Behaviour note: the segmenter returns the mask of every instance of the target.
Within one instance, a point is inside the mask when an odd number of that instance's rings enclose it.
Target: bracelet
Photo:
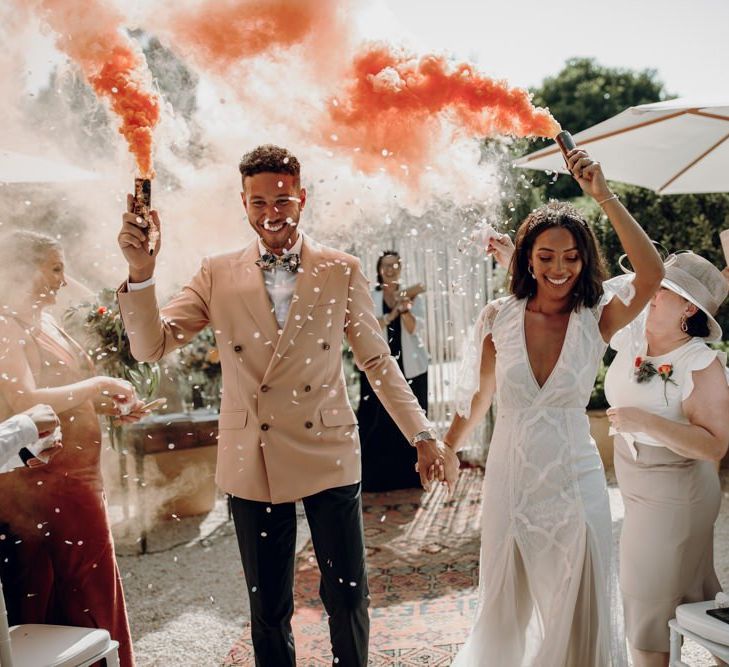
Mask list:
[[[619,200],[619,195],[617,194],[613,194],[602,200],[597,202],[599,206],[601,206],[609,201],[614,200]]]

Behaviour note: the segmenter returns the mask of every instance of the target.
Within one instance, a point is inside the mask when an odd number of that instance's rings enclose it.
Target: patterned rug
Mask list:
[[[427,497],[417,490],[364,494],[364,519],[371,599],[370,665],[378,667],[403,667],[448,666],[466,637],[475,611],[480,533],[480,497],[483,471],[477,469],[464,469],[453,498],[449,500],[440,488]],[[332,662],[327,621],[318,595],[319,575],[310,542],[297,558],[295,594],[296,611],[292,622],[297,650],[297,665],[308,667],[328,667]],[[248,627],[224,661],[224,667],[248,667],[254,663]]]

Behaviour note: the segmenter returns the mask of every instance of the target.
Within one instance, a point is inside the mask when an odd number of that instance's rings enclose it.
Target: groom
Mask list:
[[[297,158],[284,148],[265,144],[245,155],[240,162],[243,207],[258,238],[244,249],[206,258],[187,286],[160,311],[156,300],[153,274],[160,243],[152,256],[148,253],[142,218],[126,212],[118,242],[129,265],[129,280],[119,289],[118,300],[134,358],[153,362],[187,342],[208,324],[213,327],[221,359],[224,389],[220,414],[216,482],[229,495],[250,599],[252,637],[257,667],[295,667],[295,653],[291,627],[296,527],[295,501],[302,498],[321,575],[320,595],[327,612],[335,663],[346,667],[367,665],[369,627],[367,582],[360,491],[360,447],[355,416],[349,404],[342,366],[342,345],[345,334],[358,363],[399,428],[417,450],[422,484],[430,486],[426,474],[434,466],[441,480],[444,453],[383,338],[359,261],[355,257],[318,244],[298,230],[306,199]]]

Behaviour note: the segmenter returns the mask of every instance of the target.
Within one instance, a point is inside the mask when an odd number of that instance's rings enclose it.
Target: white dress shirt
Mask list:
[[[267,271],[263,271],[264,283],[274,309],[274,313],[279,326],[282,330],[286,321],[295,289],[296,281],[298,274],[279,267]],[[283,254],[296,253],[300,254],[303,244],[303,235],[299,232],[297,241],[290,250],[284,249]],[[260,255],[269,254],[259,237],[258,242]]]
[[[0,472],[4,471],[3,467],[15,457],[17,456],[19,450],[35,443],[39,437],[36,425],[28,415],[23,414],[19,414],[8,419],[0,424]]]
[[[297,274],[281,268],[275,268],[269,271],[263,271],[264,283],[274,309],[274,313],[279,327],[283,329],[290,307],[295,288]],[[127,287],[131,292],[144,289],[155,284],[154,276],[145,281],[136,283],[127,280]],[[288,250],[284,249],[283,254],[296,253],[300,254],[303,244],[303,234],[299,232],[297,242]],[[258,238],[259,252],[261,256],[269,252]]]

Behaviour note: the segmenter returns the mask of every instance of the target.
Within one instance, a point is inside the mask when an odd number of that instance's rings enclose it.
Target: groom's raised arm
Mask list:
[[[135,285],[125,282],[116,293],[126,333],[129,338],[132,355],[139,361],[153,362],[157,361],[170,352],[186,344],[209,323],[209,307],[212,282],[210,264],[210,260],[205,257],[199,270],[188,284],[163,308],[159,308],[153,283],[140,289],[135,289]]]

